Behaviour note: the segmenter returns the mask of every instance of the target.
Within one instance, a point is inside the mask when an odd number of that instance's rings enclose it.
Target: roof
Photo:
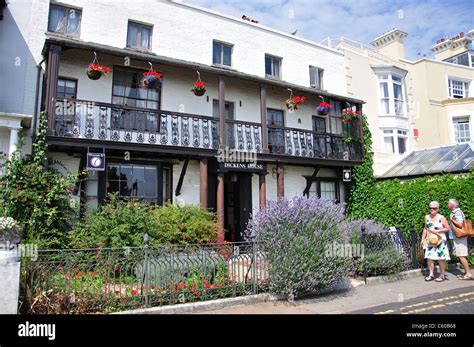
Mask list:
[[[398,163],[377,179],[396,178],[407,178],[428,175],[443,173],[455,173],[466,172],[470,170],[474,164],[474,152],[470,144],[460,144],[413,151]]]
[[[334,94],[318,89],[303,86],[279,80],[270,79],[242,72],[229,68],[222,68],[195,62],[172,58],[165,56],[161,56],[151,52],[144,52],[102,44],[64,37],[48,34],[46,34],[46,38],[45,45],[42,52],[43,56],[46,56],[50,45],[58,45],[66,47],[99,52],[122,57],[127,56],[133,59],[143,60],[164,65],[175,66],[233,77],[264,84],[276,86],[282,88],[289,88],[297,91],[324,96],[325,97],[346,101],[358,104],[365,104],[363,100],[353,98],[346,96]]]

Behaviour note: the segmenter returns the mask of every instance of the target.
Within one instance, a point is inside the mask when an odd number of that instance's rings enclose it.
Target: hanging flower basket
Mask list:
[[[94,58],[92,63],[88,66],[87,71],[87,75],[90,79],[95,80],[99,80],[102,76],[112,72],[112,70],[104,65],[100,65],[98,61],[96,52],[94,52]]]
[[[201,81],[199,77],[198,79],[194,84],[192,89],[190,90],[197,96],[203,96],[206,92],[206,86],[205,82]]]
[[[321,102],[317,108],[317,113],[320,115],[328,115],[330,107],[331,108],[333,108],[334,107],[330,104],[323,101],[324,102]]]
[[[95,80],[99,80],[102,76],[112,72],[113,71],[109,68],[105,66],[97,64],[90,64],[87,70],[87,75],[90,79]]]
[[[302,96],[293,96],[295,97],[291,97],[285,101],[285,103],[287,107],[290,111],[297,111],[299,107],[301,107],[302,104],[306,103],[306,97]]]
[[[357,122],[359,118],[360,114],[360,112],[354,112],[353,110],[349,109],[343,109],[342,111],[341,118],[344,123],[348,123],[352,121],[353,122]]]

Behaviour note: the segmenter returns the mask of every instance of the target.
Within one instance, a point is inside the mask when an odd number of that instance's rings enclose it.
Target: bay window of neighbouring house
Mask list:
[[[81,36],[80,35],[81,20],[82,14],[82,10],[80,9],[57,5],[50,5],[49,15],[48,22],[48,32],[60,34],[68,36],[77,37]]]
[[[449,78],[448,81],[448,86],[449,98],[465,98],[469,97],[469,89],[470,83],[466,81],[458,79],[453,78]]]
[[[468,115],[464,117],[457,117],[453,118],[453,119],[455,142],[459,144],[463,143],[467,143],[471,142],[471,140],[470,119]]]
[[[404,154],[407,150],[408,132],[407,130],[393,129],[383,129],[383,152],[390,154]]]
[[[379,90],[380,103],[379,110],[380,114],[385,115],[395,114],[397,116],[405,116],[405,108],[404,85],[404,79],[401,77],[394,74],[382,74],[378,76]]]

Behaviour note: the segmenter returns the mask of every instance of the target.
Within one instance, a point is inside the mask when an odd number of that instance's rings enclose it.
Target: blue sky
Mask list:
[[[349,0],[264,0],[260,1],[252,0],[243,1],[235,0],[182,0],[186,3],[197,5],[240,18],[244,14],[251,18],[259,20],[261,24],[286,32],[292,32],[298,30],[297,36],[319,42],[327,37],[335,38],[343,36],[367,44],[379,35],[396,27],[408,33],[405,44],[407,58],[416,59],[419,53],[424,54],[428,57],[433,57],[430,49],[438,39],[447,35],[451,37],[474,28],[474,0],[443,1],[439,0]]]

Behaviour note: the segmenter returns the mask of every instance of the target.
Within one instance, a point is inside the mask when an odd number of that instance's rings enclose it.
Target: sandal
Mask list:
[[[434,276],[430,276],[432,275],[425,277],[425,281],[427,282],[432,281],[434,280]]]
[[[459,276],[458,279],[461,280],[473,280],[473,276],[471,274],[470,276],[465,274],[466,275]]]
[[[437,278],[436,277],[435,282],[444,282],[445,281],[445,277],[441,277],[441,276]]]

